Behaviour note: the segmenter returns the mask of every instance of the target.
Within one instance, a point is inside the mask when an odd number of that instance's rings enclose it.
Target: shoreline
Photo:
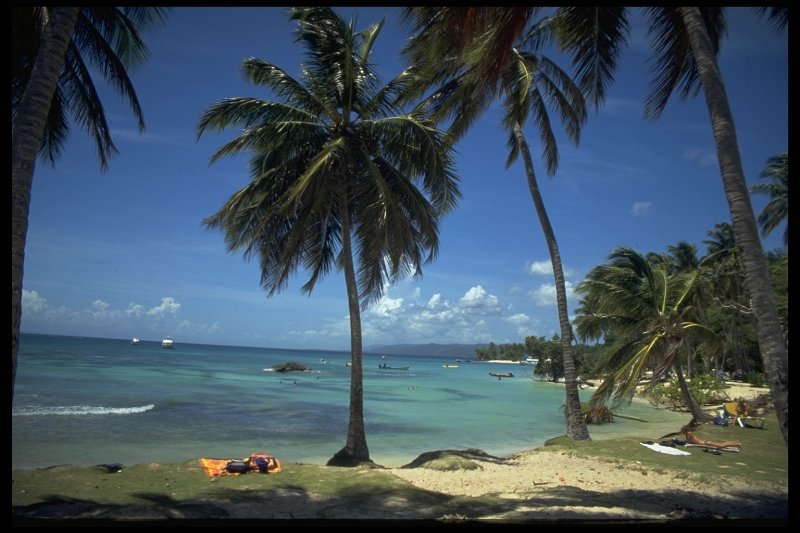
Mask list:
[[[83,519],[152,523],[156,520],[248,520],[273,519],[382,521],[386,520],[452,522],[575,522],[610,523],[635,522],[662,523],[691,519],[693,524],[730,519],[782,524],[788,520],[788,450],[782,442],[773,412],[770,416],[769,432],[714,426],[704,428],[705,434],[737,436],[745,443],[744,451],[716,456],[693,450],[689,458],[654,453],[638,444],[642,438],[655,440],[664,426],[640,425],[636,435],[580,442],[563,440],[503,457],[494,457],[473,449],[422,453],[410,468],[339,468],[306,463],[285,463],[279,475],[250,474],[240,477],[206,478],[196,459],[177,463],[132,465],[117,473],[100,472],[98,468],[66,466],[27,470],[12,469],[12,522],[35,525],[40,519],[73,521]],[[752,399],[767,389],[732,383],[727,395]],[[773,458],[771,466],[763,464],[768,445]]]
[[[650,407],[656,412],[665,414],[670,413],[676,417],[676,421],[649,420],[647,427],[629,423],[625,414],[615,414],[615,422],[598,425],[589,425],[589,432],[592,440],[605,440],[647,433],[651,438],[655,438],[655,434],[662,435],[679,429],[686,421],[677,421],[678,416],[688,416],[687,412],[676,411],[653,405],[648,400],[637,395],[631,402]],[[372,457],[374,462],[388,469],[395,469],[411,462],[420,454],[432,451],[420,449],[415,455],[399,452],[391,452]],[[755,399],[760,394],[769,393],[769,389],[752,387],[747,383],[728,382],[728,395],[732,400],[741,396],[747,401]],[[502,447],[492,455],[503,457],[511,457],[541,449],[542,446]],[[321,455],[294,462],[298,464],[317,466],[325,466],[331,456]],[[61,463],[44,465],[45,468],[71,466],[80,467],[93,466],[88,464]],[[722,404],[703,406],[705,411],[713,413],[722,408]],[[563,388],[563,382],[541,381],[542,385]],[[12,466],[13,470],[36,470],[43,467]],[[169,463],[197,459],[190,456],[175,459]],[[542,441],[542,445],[549,440],[557,438],[562,435],[554,434]],[[595,386],[581,389],[586,392],[597,390]],[[130,466],[150,463],[147,461],[125,465]],[[625,425],[625,429],[620,429],[620,422]]]

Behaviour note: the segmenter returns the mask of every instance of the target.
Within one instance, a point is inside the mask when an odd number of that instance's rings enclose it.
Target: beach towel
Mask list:
[[[270,474],[276,474],[281,472],[281,466],[279,460],[273,456],[265,453],[254,453],[249,456],[250,466],[249,472],[260,472]],[[200,458],[199,461],[206,475],[210,477],[227,476],[238,476],[242,474],[228,471],[226,467],[232,459],[204,458]],[[266,470],[259,469],[259,463],[266,462]],[[264,461],[257,461],[257,457]],[[246,457],[243,461],[249,461]]]
[[[654,451],[661,453],[672,455],[691,455],[690,453],[673,447],[668,446],[664,446],[660,444],[649,442],[641,442],[640,444]]]

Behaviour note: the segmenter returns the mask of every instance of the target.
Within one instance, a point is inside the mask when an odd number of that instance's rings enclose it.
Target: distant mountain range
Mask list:
[[[390,355],[405,355],[424,356],[448,358],[459,358],[476,359],[475,349],[484,348],[489,344],[440,344],[430,343],[428,344],[414,344],[382,345],[368,346],[364,348],[364,351],[374,353]]]

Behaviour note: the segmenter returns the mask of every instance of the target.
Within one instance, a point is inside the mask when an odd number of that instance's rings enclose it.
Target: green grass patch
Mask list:
[[[705,452],[702,448],[678,447],[689,452],[691,456],[675,456],[654,452],[639,443],[644,440],[659,442],[664,435],[651,435],[643,434],[641,438],[625,438],[590,441],[573,441],[564,437],[548,440],[547,449],[562,449],[577,454],[623,464],[636,463],[648,468],[685,472],[689,475],[707,476],[718,475],[740,477],[753,484],[784,482],[788,488],[788,449],[781,434],[775,412],[766,415],[767,420],[764,429],[742,428],[737,425],[721,426],[710,424],[703,424],[698,427],[696,434],[703,439],[714,441],[739,440],[744,447],[740,453],[722,451],[721,456]]]

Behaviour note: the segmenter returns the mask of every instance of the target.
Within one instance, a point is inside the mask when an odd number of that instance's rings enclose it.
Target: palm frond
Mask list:
[[[576,78],[580,87],[597,108],[604,102],[607,87],[613,82],[618,59],[627,42],[629,26],[625,7],[562,7],[557,10],[556,15],[558,28],[557,33],[561,50],[571,53],[576,71]]]
[[[645,101],[645,118],[653,121],[658,119],[665,108],[670,97],[676,88],[680,88],[680,100],[686,100],[699,94],[702,88],[680,9],[676,7],[649,7],[645,9],[650,17],[650,21],[647,35],[654,53],[650,60],[656,62],[651,68],[652,77],[650,84],[651,89]],[[715,55],[719,53],[721,40],[726,30],[723,7],[702,7],[701,11]]]

